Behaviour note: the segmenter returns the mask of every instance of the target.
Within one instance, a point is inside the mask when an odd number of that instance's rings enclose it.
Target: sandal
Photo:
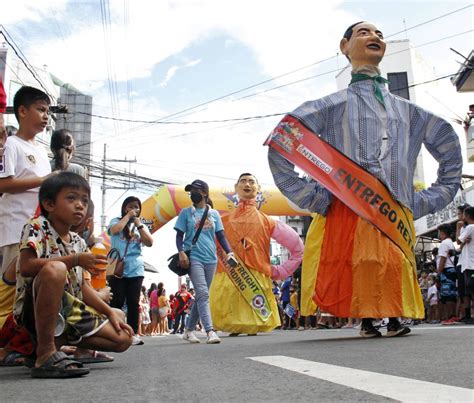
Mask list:
[[[114,357],[108,355],[102,352],[96,351],[97,350],[92,350],[90,356],[76,357],[74,357],[74,360],[84,364],[101,363],[110,362],[114,361]]]
[[[25,356],[23,354],[13,351],[9,351],[6,355],[0,362],[0,367],[11,367],[20,366],[24,365],[25,360]]]
[[[48,358],[48,360],[39,367],[35,367],[31,369],[31,376],[34,378],[69,378],[82,376],[89,373],[89,369],[83,367],[83,364],[75,360],[70,359],[64,352],[57,351]],[[77,368],[70,368],[73,364]]]

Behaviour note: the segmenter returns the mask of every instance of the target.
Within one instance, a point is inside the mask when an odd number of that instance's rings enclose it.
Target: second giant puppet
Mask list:
[[[306,102],[285,117],[269,136],[269,163],[276,185],[286,197],[300,207],[316,213],[306,238],[302,275],[302,314],[312,314],[316,304],[323,310],[339,317],[363,318],[361,337],[377,337],[382,334],[371,325],[371,318],[391,317],[387,332],[387,336],[399,336],[408,333],[409,329],[400,324],[396,317],[420,318],[424,316],[423,303],[417,280],[413,246],[415,237],[412,220],[441,209],[452,201],[460,185],[462,160],[458,136],[447,122],[407,100],[392,94],[387,90],[378,66],[384,55],[386,46],[381,31],[368,22],[358,22],[347,29],[340,44],[342,52],[352,64],[352,79],[348,88],[320,99]],[[422,143],[439,164],[438,179],[427,189],[416,192],[413,185],[416,162]],[[294,170],[295,164],[303,169],[303,164],[312,164],[312,168],[305,170],[312,178],[303,178]]]
[[[272,279],[278,280],[286,278],[292,274],[301,263],[303,252],[303,244],[299,236],[291,227],[264,214],[257,209],[256,198],[260,189],[257,179],[251,174],[245,173],[240,176],[234,187],[239,199],[238,207],[223,219],[226,236],[235,254],[243,265],[235,267],[224,266],[224,259],[219,259],[217,270],[210,289],[210,301],[213,323],[216,329],[235,334],[244,333],[251,334],[270,331],[281,324],[278,309],[272,290]],[[290,251],[290,258],[281,265],[272,265],[270,261],[270,242],[272,238]]]

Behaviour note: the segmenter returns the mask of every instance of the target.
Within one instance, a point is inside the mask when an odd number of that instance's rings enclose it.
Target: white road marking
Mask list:
[[[401,401],[458,402],[474,402],[474,390],[470,389],[401,377],[345,367],[316,362],[284,356],[262,356],[258,357],[246,357],[249,359],[327,381],[377,395]]]

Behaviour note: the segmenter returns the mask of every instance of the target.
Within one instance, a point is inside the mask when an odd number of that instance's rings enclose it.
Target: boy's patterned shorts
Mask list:
[[[62,305],[55,336],[65,336],[70,344],[77,344],[84,338],[92,336],[100,330],[109,321],[106,319],[93,308],[88,306],[80,300],[67,292],[64,292],[62,299]]]
[[[95,334],[108,323],[108,319],[105,318],[93,308],[88,306],[82,301],[64,290],[61,302],[61,307],[56,320],[55,337],[61,337],[66,339],[66,343],[72,345],[80,343],[83,338],[89,337]],[[34,310],[33,301],[36,298],[33,291],[34,287],[34,280],[32,287],[27,287],[27,295],[23,309],[22,319],[21,322],[34,337],[36,335]]]

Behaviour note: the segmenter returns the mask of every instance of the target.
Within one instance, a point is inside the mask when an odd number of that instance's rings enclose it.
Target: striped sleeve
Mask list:
[[[462,170],[462,156],[458,136],[450,124],[442,119],[423,111],[426,115],[424,121],[425,136],[423,142],[426,148],[439,164],[437,175],[437,180],[427,189],[415,193],[414,198],[414,217],[415,219],[442,209],[453,200],[460,186]],[[415,127],[411,127],[412,131],[418,129]]]
[[[325,215],[331,201],[331,193],[324,187],[314,180],[300,177],[298,173],[294,171],[294,165],[284,158],[278,152],[269,147],[268,158],[270,167],[273,177],[275,183],[284,196],[299,207],[314,212]]]

